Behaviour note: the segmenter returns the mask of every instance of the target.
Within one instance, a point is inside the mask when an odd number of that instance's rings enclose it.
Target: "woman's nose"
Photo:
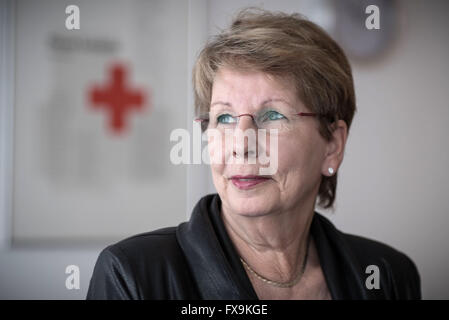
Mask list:
[[[255,124],[251,115],[244,115],[239,118],[238,125],[234,131],[234,143],[233,154],[235,158],[243,158],[255,157],[256,153],[257,145],[257,128]]]
[[[239,128],[244,131],[248,129],[252,129],[257,130],[257,126],[253,117],[253,115],[249,114],[241,114],[238,119],[238,123],[237,128]]]

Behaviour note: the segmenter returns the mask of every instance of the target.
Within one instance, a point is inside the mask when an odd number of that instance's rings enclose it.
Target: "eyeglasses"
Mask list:
[[[302,112],[291,114],[287,116],[276,110],[269,110],[255,115],[247,113],[234,116],[228,113],[221,113],[210,118],[210,113],[195,119],[195,121],[200,122],[202,130],[211,129],[217,129],[221,130],[230,129],[235,129],[241,117],[246,116],[251,117],[257,129],[264,129],[268,130],[275,129],[281,131],[287,131],[293,128],[293,121],[295,116],[310,116],[314,117],[319,115],[316,113]]]

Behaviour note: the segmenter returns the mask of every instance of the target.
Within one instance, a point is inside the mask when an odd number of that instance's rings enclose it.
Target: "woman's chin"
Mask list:
[[[266,194],[257,194],[257,193],[250,196],[246,195],[242,196],[233,194],[228,197],[229,204],[233,212],[240,215],[244,216],[253,217],[262,216],[270,213],[275,206],[276,205],[273,201],[271,197]]]

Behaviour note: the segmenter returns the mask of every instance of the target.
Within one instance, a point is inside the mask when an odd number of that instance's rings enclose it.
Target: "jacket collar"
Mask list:
[[[218,194],[210,194],[200,199],[193,210],[190,220],[179,225],[176,233],[178,241],[184,253],[203,299],[235,299],[250,300],[258,298],[247,275],[240,261],[236,250],[226,231],[220,216],[221,202]],[[364,281],[361,277],[363,273],[363,269],[350,249],[343,233],[336,229],[330,221],[316,211],[311,224],[311,233],[314,238],[324,276],[333,299],[369,299],[367,292],[363,287]]]

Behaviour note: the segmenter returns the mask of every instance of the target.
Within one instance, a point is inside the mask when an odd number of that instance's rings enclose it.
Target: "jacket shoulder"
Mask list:
[[[159,261],[162,259],[175,259],[181,252],[176,237],[176,227],[170,227],[133,235],[107,247],[106,249],[116,254],[125,256],[129,263],[140,263],[149,259],[153,262]]]
[[[358,258],[367,261],[378,261],[383,258],[388,260],[396,265],[399,263],[413,264],[413,262],[406,254],[387,244],[380,241],[357,235],[353,234],[345,233],[341,232],[346,241],[350,246],[357,254]]]
[[[161,299],[165,298],[167,283],[163,283],[171,276],[166,273],[175,268],[180,270],[174,274],[188,278],[187,271],[185,259],[176,238],[176,227],[169,227],[149,232],[138,234],[130,237],[108,246],[101,251],[95,265],[88,292],[87,299]]]
[[[390,298],[403,299],[421,299],[421,283],[419,272],[414,262],[409,256],[393,247],[379,241],[356,235],[341,232],[344,238],[364,270],[361,270],[368,276],[371,269],[366,269],[370,266],[378,267],[381,278],[385,280],[385,285],[390,288]]]

